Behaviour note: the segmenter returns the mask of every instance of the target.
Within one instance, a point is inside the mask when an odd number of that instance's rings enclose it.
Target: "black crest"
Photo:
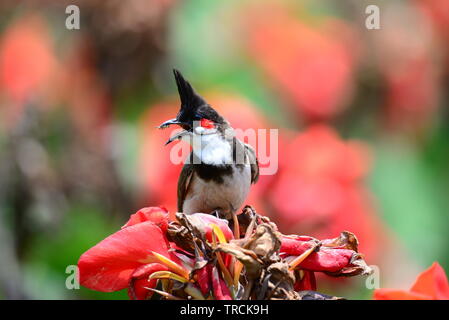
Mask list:
[[[198,95],[191,85],[183,76],[178,70],[174,69],[173,71],[175,78],[180,98],[181,102],[181,108],[180,112],[182,113],[184,117],[192,118],[196,110],[200,107],[208,104],[199,94]]]
[[[178,70],[173,69],[173,71],[177,86],[181,102],[181,107],[179,112],[177,116],[177,119],[182,122],[190,122],[194,120],[199,120],[202,118],[210,119],[217,123],[223,123],[224,119],[206,102],[204,98],[200,96]]]

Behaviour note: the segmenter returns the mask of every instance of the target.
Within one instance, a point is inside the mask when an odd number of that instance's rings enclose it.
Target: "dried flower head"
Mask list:
[[[81,285],[96,290],[109,292],[128,288],[128,293],[131,299],[149,299],[156,293],[161,299],[209,299],[226,300],[231,299],[246,300],[280,299],[284,300],[317,299],[337,299],[316,292],[315,272],[322,272],[332,276],[351,276],[370,273],[370,269],[357,250],[358,241],[352,233],[345,231],[336,239],[319,240],[308,236],[284,235],[279,232],[277,226],[267,218],[256,213],[253,208],[246,206],[240,215],[229,221],[210,215],[199,213],[188,215],[177,213],[175,221],[170,221],[168,213],[165,209],[156,207],[144,208],[133,214],[122,229],[105,239],[82,255],[79,262]]]

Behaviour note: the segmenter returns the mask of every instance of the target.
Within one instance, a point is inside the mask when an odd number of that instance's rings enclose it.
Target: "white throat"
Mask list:
[[[223,165],[232,163],[232,153],[231,144],[226,141],[218,132],[207,134],[194,134],[192,146],[193,152],[198,159],[203,163],[211,165]]]

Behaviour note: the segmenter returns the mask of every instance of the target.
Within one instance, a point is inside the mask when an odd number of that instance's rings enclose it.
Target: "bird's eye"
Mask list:
[[[216,128],[215,127],[215,125],[213,121],[203,118],[200,121],[201,128],[202,127],[208,129]]]

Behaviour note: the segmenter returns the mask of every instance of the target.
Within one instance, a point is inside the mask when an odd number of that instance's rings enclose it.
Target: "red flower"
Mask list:
[[[56,63],[48,31],[44,22],[39,15],[23,17],[10,26],[4,36],[1,42],[0,55],[0,67],[1,65],[0,83],[7,92],[12,100],[22,102],[48,81],[53,68]]]
[[[219,275],[217,268],[211,264],[207,264],[206,266],[196,271],[198,285],[199,285],[201,292],[204,296],[208,296],[212,289],[215,299],[220,300],[232,300],[231,295],[227,286],[225,282]]]
[[[9,125],[11,121],[14,123],[21,116],[23,105],[30,97],[43,97],[57,69],[57,62],[54,53],[51,39],[45,22],[40,15],[34,14],[22,17],[12,23],[5,31],[3,36],[0,40],[0,91],[8,100],[6,114],[0,114],[0,119],[5,120],[5,125]]]
[[[342,232],[338,238],[319,241],[315,238],[304,236],[281,236],[273,223],[265,222],[265,218],[253,219],[251,225],[259,220],[265,228],[272,231],[272,238],[260,233],[260,225],[255,229],[248,227],[243,238],[233,240],[234,236],[228,225],[228,221],[208,214],[200,213],[189,215],[181,213],[176,214],[177,221],[169,221],[168,213],[164,208],[153,207],[142,209],[133,214],[122,229],[108,237],[86,252],[79,258],[80,283],[87,288],[107,292],[121,290],[128,287],[128,294],[131,299],[149,299],[154,291],[168,299],[207,299],[228,300],[238,297],[239,283],[244,266],[248,276],[260,275],[261,269],[267,263],[277,263],[282,260],[281,266],[289,277],[294,275],[296,290],[316,290],[315,272],[322,272],[332,276],[350,276],[369,273],[370,269],[358,253],[358,241],[351,232]],[[160,284],[162,290],[154,289]]]
[[[332,239],[328,239],[320,241],[314,238],[306,236],[299,236],[295,235],[283,236],[280,252],[283,258],[291,261],[292,269],[298,269],[316,272],[324,272],[330,274],[351,274],[360,267],[357,261],[360,256],[357,251],[357,240],[351,239],[353,235],[344,231],[339,238]],[[298,257],[302,257],[296,261],[295,261]]]
[[[372,271],[365,263],[358,251],[358,242],[354,235],[348,232],[342,232],[338,238],[332,239],[328,239],[320,241],[312,237],[295,235],[283,236],[280,251],[281,257],[290,263],[290,270],[298,270],[298,276],[295,285],[295,290],[316,290],[316,285],[315,272],[322,272],[332,276],[350,276],[360,274],[367,274]]]
[[[440,34],[441,38],[441,45],[446,46],[447,49],[449,45],[449,27],[449,1],[433,0],[416,0],[417,7],[431,20],[437,34]]]
[[[232,300],[231,294],[224,280],[220,277],[218,272],[217,267],[213,267],[212,272],[212,284],[214,295],[217,300]]]
[[[213,227],[214,225],[218,226],[221,230],[226,239],[229,240],[233,238],[233,233],[229,227],[227,221],[208,214],[201,213],[198,213],[190,215],[190,221],[194,223],[199,230],[206,235],[206,239],[210,242],[212,242]]]
[[[295,291],[299,291],[308,290],[316,291],[317,287],[316,282],[316,278],[314,272],[310,271],[303,271],[302,276],[298,282],[297,280],[294,286]]]
[[[443,268],[436,262],[434,262],[431,267],[426,270],[419,275],[416,281],[410,290],[380,289],[375,290],[374,295],[374,300],[449,300],[449,283]]]
[[[295,105],[306,117],[311,119],[332,117],[342,111],[352,92],[356,47],[350,27],[345,21],[334,19],[325,19],[313,25],[304,23],[291,14],[291,8],[276,4],[271,6],[251,7],[251,13],[246,18],[250,37],[245,41],[248,43],[250,52],[267,74],[269,79],[274,80],[275,84]],[[339,29],[338,35],[333,31]]]
[[[139,210],[134,214],[132,214],[130,218],[126,224],[122,228],[122,229],[127,227],[147,221],[151,221],[161,228],[164,233],[167,229],[168,223],[168,212],[165,208],[161,207],[146,207]]]
[[[155,282],[147,281],[148,276],[156,271],[170,270],[180,273],[183,277],[188,277],[188,271],[179,265],[180,261],[170,250],[170,245],[163,230],[168,225],[168,214],[164,208],[143,208],[132,216],[122,229],[108,237],[84,253],[77,262],[80,272],[80,282],[83,286],[97,291],[110,292],[124,289],[131,285],[129,292],[131,298],[141,298],[145,296],[141,290],[143,286],[154,286]]]
[[[440,104],[441,96],[441,73],[442,66],[438,61],[438,54],[445,49],[434,41],[436,34],[432,32],[431,23],[424,13],[427,8],[435,7],[436,2],[440,3],[438,15],[442,17],[446,15],[443,9],[448,8],[447,1],[427,1],[419,1],[419,5],[424,11],[414,9],[416,2],[409,5],[405,3],[398,6],[391,6],[388,14],[384,16],[384,22],[390,26],[389,31],[381,30],[372,37],[375,42],[374,51],[374,57],[385,87],[386,97],[385,102],[386,112],[386,120],[392,129],[420,129],[434,119]],[[409,20],[414,20],[414,28],[410,28],[407,24]]]
[[[308,234],[318,238],[324,238],[337,234],[342,230],[349,230],[357,234],[362,244],[362,251],[371,257],[375,256],[380,241],[379,236],[382,232],[380,225],[374,214],[369,193],[363,186],[363,180],[369,169],[370,160],[369,151],[364,144],[354,141],[343,141],[332,128],[322,125],[315,125],[298,135],[281,151],[283,155],[279,173],[269,193],[270,202],[276,210],[280,227],[284,232]]]
[[[422,57],[401,57],[401,65],[395,65],[395,68],[386,68],[382,71],[385,75],[385,81],[387,85],[387,100],[388,114],[391,127],[395,128],[399,125],[406,126],[414,126],[419,127],[433,116],[438,107],[439,99],[439,81],[438,74],[431,57],[423,55]]]
[[[98,73],[94,51],[85,38],[74,42],[64,57],[62,62],[64,67],[57,82],[58,88],[56,95],[67,106],[67,110],[77,132],[82,135],[83,140],[94,146],[99,152],[103,151],[108,148],[104,144],[110,144],[111,125],[113,104],[112,97],[106,83]],[[104,149],[97,147],[104,146]]]
[[[169,270],[167,266],[157,263],[150,263],[137,268],[132,274],[128,286],[128,294],[131,299],[138,300],[144,300],[150,298],[152,295],[154,293],[146,288],[156,288],[157,279],[153,279],[149,280],[149,276],[155,272],[160,271],[167,271]]]
[[[147,299],[154,293],[147,288],[155,288],[158,279],[171,279],[189,283],[190,273],[194,266],[194,261],[188,257],[174,252],[174,249],[183,250],[168,241],[166,234],[169,222],[169,214],[165,208],[153,207],[148,207],[141,209],[131,216],[122,229],[108,237],[87,251],[79,258],[78,265],[80,272],[80,284],[94,290],[106,292],[121,290],[128,287],[128,294],[131,299]],[[226,221],[207,214],[197,213],[189,216],[190,223],[212,243],[214,235],[221,242],[226,242],[234,237]],[[216,275],[210,267],[206,266],[196,272],[198,286],[202,292],[209,292],[212,287],[218,298],[227,298],[229,292],[223,286],[223,281]]]
[[[195,273],[197,277],[199,286],[201,291],[203,295],[207,296],[211,289],[212,285],[212,270],[213,266],[210,264],[208,264],[202,268],[195,271]]]

